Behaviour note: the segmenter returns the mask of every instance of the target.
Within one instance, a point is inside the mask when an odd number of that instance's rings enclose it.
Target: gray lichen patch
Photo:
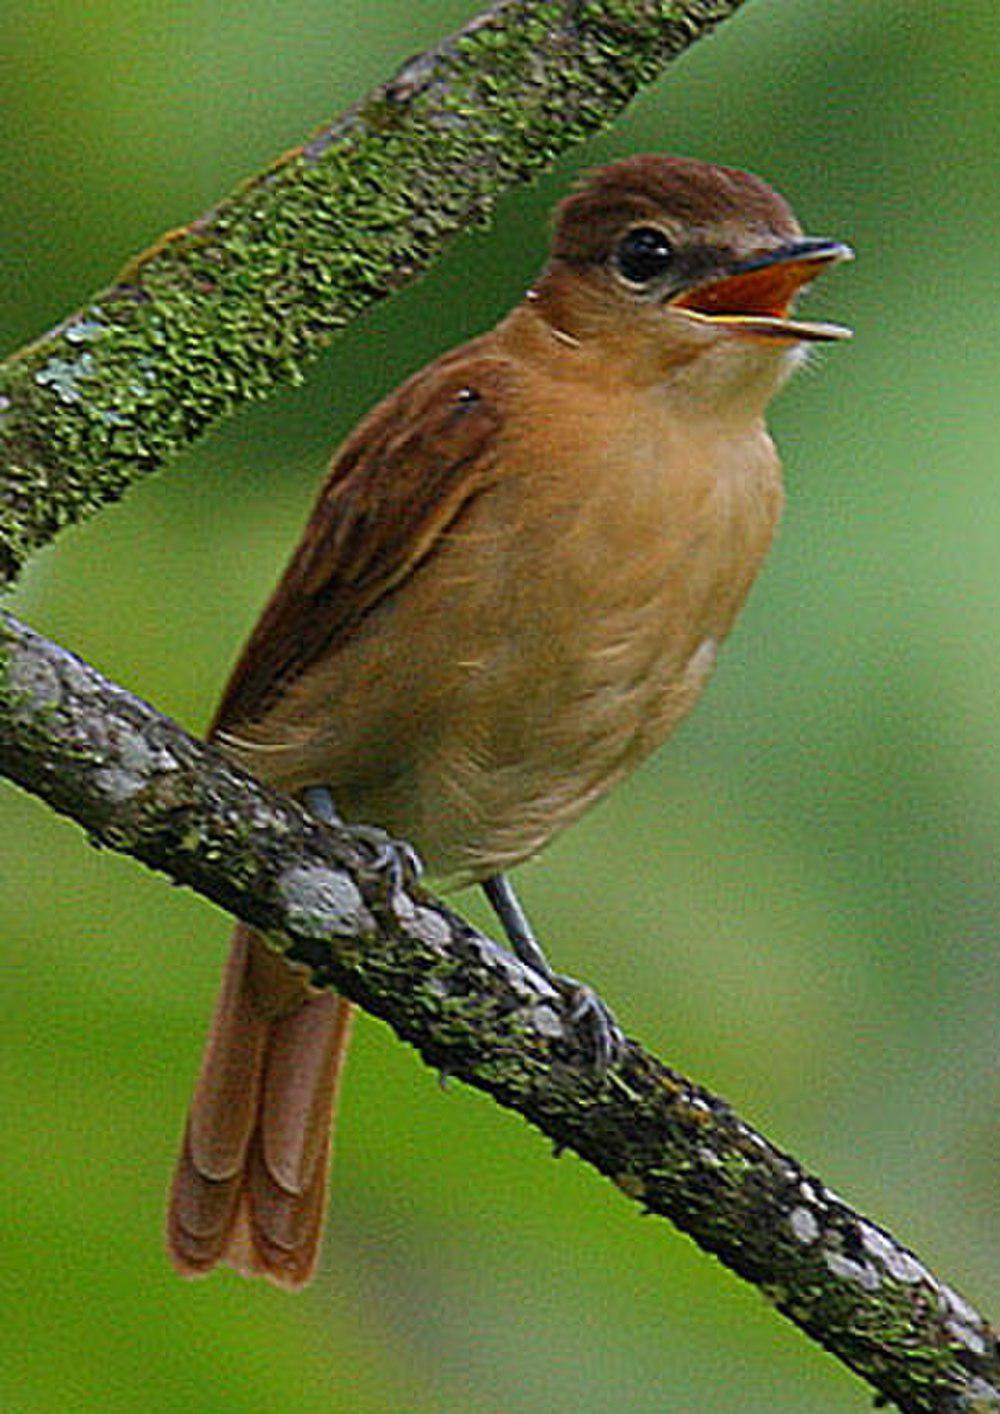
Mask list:
[[[6,675],[6,687],[5,694],[15,718],[23,713],[31,715],[41,710],[57,707],[62,697],[62,686],[58,671],[50,661],[21,653],[15,653],[10,660]]]
[[[839,1252],[828,1250],[824,1250],[822,1258],[832,1275],[851,1282],[870,1292],[877,1291],[881,1284],[881,1278],[873,1265],[868,1261],[858,1262]]]
[[[435,910],[417,905],[408,923],[408,931],[419,941],[436,952],[444,953],[451,940],[451,933],[447,923]]]
[[[948,1319],[945,1324],[949,1335],[973,1354],[980,1356],[985,1355],[987,1348],[987,1343],[981,1331],[954,1319]]]
[[[867,1253],[886,1270],[893,1279],[904,1284],[912,1284],[920,1280],[930,1279],[926,1269],[912,1254],[894,1244],[892,1240],[879,1229],[869,1223],[861,1222],[858,1227],[862,1243]]]
[[[451,930],[447,922],[438,912],[415,901],[405,892],[396,891],[390,901],[392,912],[409,934],[434,951],[444,954],[451,941]]]
[[[981,1319],[976,1310],[957,1292],[945,1283],[937,1280],[935,1284],[940,1295],[945,1310],[964,1322],[975,1323]]]
[[[559,994],[556,988],[545,978],[530,969],[518,958],[494,941],[484,936],[478,936],[470,940],[479,952],[482,963],[491,971],[502,976],[515,992],[525,999],[533,998],[559,1001]]]
[[[789,1225],[795,1237],[801,1242],[807,1244],[814,1242],[820,1235],[820,1226],[818,1220],[810,1209],[804,1206],[796,1206],[789,1215]]]
[[[64,330],[65,337],[71,344],[84,344],[98,341],[107,331],[107,326],[98,317],[88,317],[82,313],[70,319]],[[95,310],[95,315],[99,312]]]
[[[531,1009],[530,1016],[530,1024],[536,1032],[547,1039],[552,1040],[561,1038],[565,1032],[565,1026],[559,1014],[550,1006],[546,1004],[542,1004]]]
[[[93,772],[96,786],[111,804],[120,804],[149,789],[157,777],[179,769],[179,764],[171,753],[162,745],[151,741],[140,726],[132,730],[119,722],[112,733],[93,743],[96,750],[110,758]]]
[[[936,1280],[934,1284],[939,1296],[939,1305],[945,1320],[945,1326],[950,1336],[975,1354],[982,1355],[986,1352],[987,1344],[982,1328],[981,1318],[975,1309],[962,1297],[948,1285]]]
[[[356,884],[344,873],[319,866],[297,865],[285,871],[277,881],[278,892],[287,912],[288,922],[295,931],[309,937],[351,936],[374,930],[375,923]]]
[[[177,763],[172,755],[163,746],[152,743],[142,731],[138,730],[132,732],[118,733],[116,745],[119,763],[124,770],[148,775],[154,772],[161,772],[177,769]]]
[[[118,805],[133,798],[146,787],[147,781],[142,775],[126,769],[119,763],[96,769],[94,773],[94,784],[101,794],[109,803]]]
[[[85,393],[80,385],[93,377],[97,366],[94,357],[90,352],[82,352],[77,359],[71,360],[53,357],[35,374],[35,380],[40,386],[50,388],[62,403],[79,402]]]
[[[970,1414],[988,1414],[1000,1407],[1000,1388],[979,1377],[974,1377],[969,1384],[968,1393]]]

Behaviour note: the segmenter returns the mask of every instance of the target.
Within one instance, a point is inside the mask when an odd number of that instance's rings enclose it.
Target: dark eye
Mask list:
[[[634,285],[644,285],[664,274],[670,265],[673,255],[672,245],[662,231],[653,227],[637,227],[628,232],[621,241],[615,253],[617,268],[625,280]]]

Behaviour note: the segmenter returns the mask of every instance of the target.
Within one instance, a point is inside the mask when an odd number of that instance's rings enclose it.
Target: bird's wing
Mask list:
[[[497,479],[497,448],[508,369],[501,360],[480,349],[478,341],[443,357],[411,378],[372,411],[341,447],[316,503],[301,542],[251,636],[229,680],[211,728],[213,734],[259,719],[289,685],[321,655],[334,651],[380,601],[395,590],[434,552],[437,541],[472,499]]]

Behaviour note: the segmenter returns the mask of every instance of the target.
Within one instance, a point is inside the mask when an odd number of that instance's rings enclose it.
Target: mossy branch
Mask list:
[[[572,1149],[648,1212],[664,1215],[762,1292],[773,1305],[903,1410],[955,1414],[1000,1409],[1000,1358],[995,1333],[975,1310],[882,1228],[857,1214],[712,1095],[662,1064],[631,1040],[605,1077],[597,1075],[567,1026],[561,995],[416,885],[395,890],[373,865],[370,846],[324,826],[75,658],[6,616],[0,616],[0,771],[84,826],[93,841],[136,857],[270,934],[276,948],[308,967],[317,986],[333,986],[391,1025],[428,1063],[486,1092],[533,1123],[560,1149]]]
[[[422,271],[452,235],[486,218],[502,189],[543,169],[562,151],[607,123],[676,55],[739,7],[743,0],[501,0],[449,39],[405,64],[396,76],[192,223],[170,233],[60,326],[0,366],[0,584],[13,580],[26,558],[60,530],[112,501],[240,404],[300,376],[304,364],[356,313]]]

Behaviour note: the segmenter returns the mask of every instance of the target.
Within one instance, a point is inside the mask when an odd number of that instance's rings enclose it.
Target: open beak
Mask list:
[[[804,238],[789,243],[765,255],[748,259],[682,293],[670,302],[670,307],[680,310],[691,319],[740,334],[794,341],[836,341],[851,337],[851,330],[838,324],[803,321],[789,316],[797,292],[830,266],[853,258],[853,251],[845,244],[824,239]]]

